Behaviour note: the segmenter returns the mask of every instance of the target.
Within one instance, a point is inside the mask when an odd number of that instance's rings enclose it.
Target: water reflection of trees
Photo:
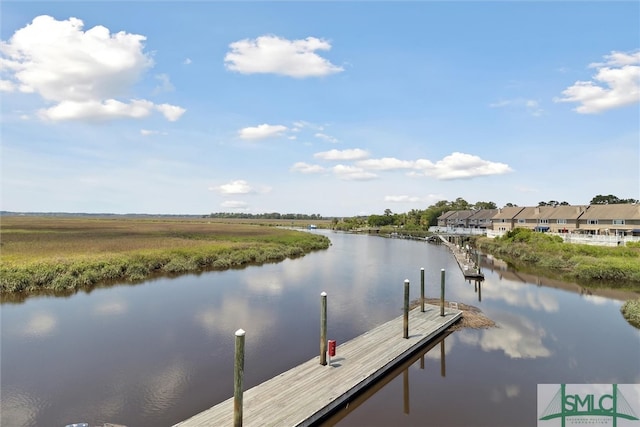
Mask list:
[[[593,287],[588,284],[584,285],[564,280],[561,275],[551,273],[548,269],[542,270],[537,270],[533,268],[527,269],[520,267],[516,269],[513,265],[503,260],[502,260],[489,255],[482,258],[481,267],[496,273],[500,280],[510,281],[529,284],[563,290],[582,295],[596,295],[623,301],[637,297],[637,293],[613,288],[606,287],[606,284],[598,284],[598,287]],[[618,283],[615,287],[619,287]]]

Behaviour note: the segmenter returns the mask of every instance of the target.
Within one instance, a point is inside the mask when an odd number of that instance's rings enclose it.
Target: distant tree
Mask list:
[[[496,209],[497,207],[495,203],[493,202],[478,202],[473,205],[474,209]]]
[[[538,206],[551,206],[553,207],[561,205],[569,205],[569,203],[565,201],[561,202],[560,202],[553,200],[548,201],[550,202],[545,202],[543,201],[539,202]]]
[[[596,195],[590,202],[591,205],[604,204],[630,204],[637,203],[640,202],[636,199],[631,198],[627,199],[621,199],[616,196],[609,194],[611,195]]]
[[[467,201],[460,197],[457,197],[455,201],[451,203],[451,206],[452,210],[467,210],[471,208],[471,206]]]
[[[372,227],[381,227],[389,225],[393,225],[395,217],[391,215],[370,215],[368,218],[368,225]]]
[[[392,215],[392,211],[391,210],[387,208],[387,209],[384,210],[384,215],[386,216],[390,216]]]
[[[518,205],[516,204],[514,204],[510,202],[508,203],[506,203],[504,207],[518,207]]]

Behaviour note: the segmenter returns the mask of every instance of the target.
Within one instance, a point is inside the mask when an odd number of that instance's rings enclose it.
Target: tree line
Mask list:
[[[238,212],[226,212],[210,213],[209,218],[265,219],[296,220],[314,220],[331,219],[333,228],[343,230],[350,230],[367,227],[401,227],[407,231],[418,230],[425,230],[432,226],[437,225],[437,218],[447,211],[464,210],[497,209],[497,205],[491,201],[481,201],[474,203],[470,203],[459,197],[452,201],[444,200],[439,201],[425,209],[413,209],[404,213],[394,213],[388,208],[383,213],[366,216],[357,216],[345,218],[326,218],[319,214],[309,214],[289,213],[283,214],[276,212],[257,214]],[[589,204],[593,205],[604,204],[618,204],[639,203],[639,199],[627,198],[620,198],[614,195],[604,195],[598,194],[592,198]],[[549,200],[551,201],[540,201],[537,206],[557,206],[570,205],[565,201]],[[511,203],[506,203],[504,207],[517,207],[518,205]]]
[[[405,231],[425,230],[432,226],[437,225],[437,219],[445,212],[457,210],[497,209],[497,205],[493,202],[480,201],[475,203],[470,203],[460,197],[452,201],[442,200],[424,209],[414,209],[405,213],[394,213],[389,209],[385,209],[383,214],[345,218],[341,220],[334,218],[333,223],[334,228],[347,230],[365,227],[402,227]],[[630,198],[623,199],[613,195],[595,195],[590,202],[591,205],[602,204],[616,204],[639,203],[637,199]],[[539,202],[538,206],[557,206],[570,205],[565,201],[560,202],[554,200]],[[503,207],[516,207],[519,205],[508,203]]]
[[[276,212],[257,214],[246,213],[230,212],[220,212],[216,213],[212,213],[208,216],[211,218],[236,219],[264,219],[303,220],[320,220],[324,218],[319,214],[307,214],[289,213],[283,214]]]

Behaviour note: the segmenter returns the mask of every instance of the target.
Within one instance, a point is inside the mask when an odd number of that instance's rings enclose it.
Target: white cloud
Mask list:
[[[247,127],[242,129],[238,132],[241,139],[250,140],[255,140],[262,139],[279,136],[288,129],[282,125],[276,125],[262,124],[255,127]]]
[[[144,136],[159,135],[167,135],[167,133],[165,132],[158,131],[154,130],[142,129],[140,130],[140,134]]]
[[[314,135],[317,139],[318,138],[331,143],[337,143],[338,141],[336,138],[322,133],[317,133]]]
[[[494,108],[498,108],[505,107],[511,105],[512,105],[513,101],[509,100],[502,100],[497,102],[489,104],[489,107]]]
[[[309,128],[315,130],[319,132],[324,130],[324,126],[302,120],[294,121],[292,131],[297,132],[305,128]]]
[[[575,102],[580,104],[574,111],[584,114],[600,113],[607,110],[622,107],[640,102],[640,51],[626,53],[613,51],[610,55],[606,55],[604,63],[592,63],[588,67],[598,69],[591,81],[578,81],[562,92],[563,97],[555,98],[554,102]]]
[[[175,88],[171,82],[170,83],[170,79],[168,75],[163,73],[163,74],[156,75],[155,78],[160,82],[158,86],[154,89],[154,94],[157,94],[165,92],[171,92],[175,90]]]
[[[225,201],[220,205],[225,208],[238,209],[245,209],[249,206],[246,202],[240,201],[235,201],[231,200],[229,201]]]
[[[267,35],[252,39],[245,39],[229,44],[231,51],[226,54],[224,61],[227,69],[245,74],[264,73],[270,73],[299,78],[323,76],[343,71],[342,67],[335,66],[314,52],[318,50],[330,50],[331,46],[327,41],[313,37],[308,37],[302,40],[289,40],[271,35]]]
[[[505,108],[520,109],[524,109],[533,116],[537,117],[541,116],[544,112],[540,105],[539,101],[530,99],[517,98],[517,99],[506,100],[502,100],[494,103],[489,104],[489,107],[494,108]]]
[[[401,195],[389,195],[391,196],[386,196],[384,197],[384,201],[388,202],[397,203],[408,203],[406,202],[413,203],[420,202],[424,201],[421,198],[413,196]]]
[[[12,92],[16,90],[17,89],[15,84],[8,80],[0,79],[0,92]]]
[[[415,162],[415,168],[421,170],[420,174],[433,177],[440,180],[467,179],[480,176],[497,175],[503,174],[513,171],[507,164],[484,160],[477,156],[458,152],[454,152],[435,163],[425,159],[420,159]]]
[[[46,100],[56,104],[39,112],[40,117],[51,120],[97,120],[147,117],[152,111],[155,104],[141,99],[133,99],[126,103],[115,98],[129,94],[132,87],[153,64],[151,57],[143,51],[146,38],[141,35],[127,33],[123,31],[113,34],[102,25],[83,31],[83,21],[74,17],[61,21],[49,16],[44,15],[34,18],[31,23],[16,31],[9,40],[0,42],[0,58],[3,77],[2,90],[18,90],[24,93],[36,93]],[[181,114],[166,114],[167,103],[157,108],[169,119],[177,119]]]
[[[357,167],[344,165],[335,165],[332,169],[335,174],[342,180],[371,180],[377,178],[377,175],[374,174]]]
[[[339,150],[333,149],[325,152],[319,152],[314,154],[314,157],[319,158],[325,160],[356,160],[368,158],[369,154],[367,151],[360,149],[353,149]]]
[[[104,120],[124,118],[143,118],[150,115],[154,106],[152,102],[144,100],[133,100],[128,104],[112,99],[101,101],[97,100],[79,101],[66,100],[59,103],[55,106],[48,109],[40,110],[38,113],[41,118],[55,121],[68,120]]]
[[[216,187],[210,188],[210,189],[226,195],[235,194],[248,194],[254,192],[254,189],[249,185],[247,181],[241,180],[236,180]]]
[[[185,109],[178,106],[174,106],[169,104],[161,104],[155,106],[156,110],[157,110],[163,114],[167,120],[172,121],[170,122],[176,121],[185,113]]]
[[[405,161],[394,158],[382,158],[380,159],[371,159],[359,161],[355,164],[358,166],[366,169],[377,170],[388,170],[407,169],[414,168],[415,166],[414,162],[409,161]]]
[[[188,65],[192,63],[192,60],[190,58],[186,58],[183,62],[184,65]]]
[[[304,174],[321,173],[326,169],[319,165],[314,165],[308,164],[304,162],[297,162],[289,169],[293,172],[299,172]]]

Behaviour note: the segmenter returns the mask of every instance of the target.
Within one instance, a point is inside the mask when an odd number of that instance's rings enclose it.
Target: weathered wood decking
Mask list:
[[[403,316],[394,319],[343,344],[338,343],[337,354],[327,366],[319,365],[319,356],[244,392],[243,426],[309,426],[345,403],[353,396],[382,377],[409,356],[432,340],[460,318],[462,312],[446,307],[444,317],[440,316],[440,307],[426,304],[424,314],[418,306],[409,313],[409,339],[403,339]],[[233,426],[233,397],[184,421],[175,425],[181,427],[210,426]]]

